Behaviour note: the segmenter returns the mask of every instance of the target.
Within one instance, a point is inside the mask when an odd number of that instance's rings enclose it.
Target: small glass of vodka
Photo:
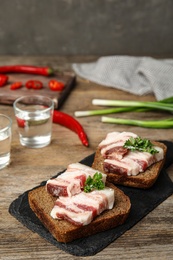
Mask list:
[[[13,105],[16,119],[18,127],[19,137],[21,145],[26,146],[32,148],[41,148],[46,146],[50,144],[51,140],[52,130],[52,120],[54,105],[54,101],[50,98],[45,96],[33,95],[32,96],[28,95],[29,96],[24,96],[16,99]]]
[[[10,164],[10,157],[11,143],[12,133],[11,129],[12,125],[12,121],[8,116],[1,114],[0,115],[0,169],[2,169],[8,165]]]

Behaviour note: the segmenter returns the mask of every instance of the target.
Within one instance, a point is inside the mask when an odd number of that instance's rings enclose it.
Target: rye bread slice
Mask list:
[[[156,181],[163,166],[165,161],[167,148],[163,143],[152,141],[153,144],[162,148],[164,152],[164,159],[148,167],[146,171],[137,175],[138,176],[129,176],[121,175],[117,173],[106,173],[107,175],[107,181],[114,184],[118,184],[120,185],[134,187],[138,188],[147,189],[151,187],[155,182]],[[92,166],[95,169],[104,173],[105,173],[104,170],[103,165],[104,159],[100,152],[100,148],[97,148]]]
[[[55,220],[49,215],[54,205],[56,198],[50,195],[46,190],[45,186],[38,187],[29,192],[28,197],[30,207],[43,224],[49,231],[57,241],[67,243],[79,238],[85,237],[107,230],[115,227],[124,223],[128,216],[130,211],[131,205],[129,197],[124,194],[124,192],[119,189],[112,184],[108,183],[105,185],[115,189],[115,199],[114,208],[110,210],[105,211],[94,219],[91,223],[85,226],[76,226],[72,224],[65,220]]]

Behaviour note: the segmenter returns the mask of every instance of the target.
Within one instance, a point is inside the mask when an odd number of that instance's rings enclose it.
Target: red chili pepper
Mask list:
[[[0,75],[0,87],[1,87],[5,86],[8,80],[8,76],[1,74]]]
[[[41,81],[35,80],[31,80],[27,81],[25,85],[27,87],[25,88],[32,89],[30,88],[38,90],[42,88],[43,88],[43,83]]]
[[[25,87],[29,89],[33,89],[32,88],[33,85],[31,81],[28,81],[25,83]]]
[[[34,74],[46,76],[49,76],[53,74],[53,69],[48,67],[39,67],[35,66],[19,65],[12,65],[8,66],[0,66],[0,73],[5,73],[3,74],[10,73],[19,73]]]
[[[53,91],[60,91],[64,89],[65,85],[63,82],[58,81],[54,79],[53,79],[51,80],[50,80],[48,84],[50,89]]]
[[[11,83],[10,89],[12,90],[16,90],[22,87],[22,82],[16,82],[12,84]]]
[[[83,145],[87,146],[89,145],[87,136],[82,126],[76,119],[69,115],[63,112],[62,112],[55,110],[54,109],[53,116],[53,123],[56,123],[68,128],[74,132],[78,134],[79,137],[83,144]]]
[[[25,120],[23,119],[21,119],[17,117],[16,118],[18,126],[19,127],[24,128],[25,126]]]

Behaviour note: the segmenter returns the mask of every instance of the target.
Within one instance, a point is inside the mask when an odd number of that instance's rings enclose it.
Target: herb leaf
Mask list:
[[[89,193],[87,192],[91,192],[94,189],[100,190],[104,189],[105,185],[102,179],[102,174],[97,172],[96,172],[93,177],[93,178],[90,176],[88,176],[87,180],[86,180],[84,188],[84,192]]]
[[[143,139],[139,137],[134,138],[132,137],[131,137],[125,142],[124,147],[133,151],[137,150],[143,152],[147,152],[153,154],[158,153],[158,152],[154,147],[153,149],[153,145],[150,140],[146,139]]]

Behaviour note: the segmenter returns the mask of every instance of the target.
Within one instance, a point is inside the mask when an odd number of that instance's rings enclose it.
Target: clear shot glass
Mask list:
[[[2,169],[8,165],[10,164],[10,157],[11,145],[12,133],[11,129],[12,125],[12,120],[8,116],[1,114],[0,115],[0,169]]]
[[[46,146],[51,143],[52,128],[52,119],[54,106],[54,102],[51,98],[44,96],[40,96],[35,95],[31,96],[24,96],[16,99],[13,105],[16,119],[18,127],[18,131],[21,145],[26,146],[32,148],[41,148]]]

